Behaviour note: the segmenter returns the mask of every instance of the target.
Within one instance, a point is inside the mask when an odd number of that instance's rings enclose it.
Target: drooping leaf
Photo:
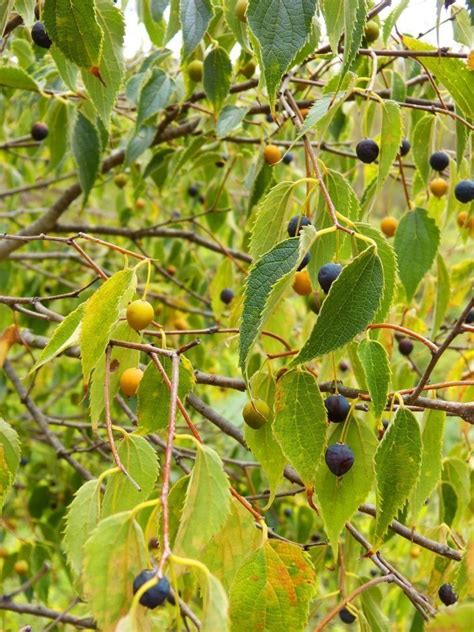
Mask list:
[[[186,58],[192,53],[199,43],[204,35],[207,29],[213,13],[212,5],[210,0],[180,0],[180,19],[183,36],[183,53]]]
[[[252,230],[249,250],[253,258],[257,258],[267,252],[274,246],[287,236],[287,225],[285,221],[288,213],[287,211],[294,186],[294,182],[284,181],[279,183],[270,190],[259,204],[256,213],[256,218]]]
[[[400,106],[396,103],[389,100],[383,101],[382,112],[382,128],[380,142],[380,152],[379,163],[378,180],[377,185],[379,189],[382,186],[388,176],[393,163],[398,153],[402,139],[403,133],[402,120]]]
[[[419,424],[412,412],[407,409],[400,407],[384,435],[375,455],[375,464],[377,487],[377,514],[375,530],[375,536],[377,543],[381,541],[387,530],[390,523],[405,503],[419,476],[421,461],[421,440]]]
[[[69,113],[71,109],[70,105],[66,104],[61,101],[57,100],[48,110],[47,122],[49,130],[47,141],[51,162],[49,167],[53,170],[64,160],[67,149],[68,138],[64,131],[68,128]]]
[[[226,136],[240,125],[247,113],[247,108],[239,107],[232,105],[225,105],[220,112],[216,127],[217,137],[222,138]]]
[[[451,289],[450,286],[449,272],[443,258],[439,252],[437,258],[437,274],[436,297],[432,326],[431,337],[434,338],[438,332],[439,328],[443,322],[449,303]]]
[[[0,515],[3,505],[5,495],[9,488],[13,484],[20,459],[20,442],[17,432],[6,422],[0,418]]]
[[[260,630],[260,632],[273,632],[277,630],[290,630],[294,632],[302,632],[306,627],[309,607],[309,603],[315,592],[315,574],[308,556],[298,546],[275,540],[269,540],[239,570],[232,586],[230,596],[230,612],[233,632],[242,631],[242,617],[245,612],[245,624],[248,630]]]
[[[211,50],[205,57],[203,69],[203,85],[207,96],[214,106],[215,111],[219,111],[222,103],[227,96],[230,88],[232,69],[232,65],[228,55],[225,49],[220,46]]]
[[[66,524],[64,532],[63,543],[63,547],[69,564],[77,577],[81,573],[84,555],[84,544],[94,528],[97,526],[100,515],[100,486],[96,480],[90,480],[83,484],[76,492],[73,500],[69,506],[67,511],[65,520]]]
[[[199,579],[200,590],[203,595],[203,605],[201,619],[201,629],[210,631],[229,632],[230,628],[229,613],[229,606],[227,594],[218,578],[209,572],[205,573],[200,569],[196,569],[195,572]]]
[[[149,80],[142,87],[138,104],[136,127],[139,128],[167,106],[173,91],[173,83],[169,76],[161,69],[157,68],[153,72]]]
[[[32,77],[29,76],[26,71],[19,67],[7,66],[0,66],[0,85],[9,88],[14,88],[22,90],[26,90],[35,92],[39,92],[39,87]]]
[[[466,9],[457,6],[455,7],[451,7],[451,12],[453,32],[453,37],[455,41],[466,46],[471,49],[473,42],[473,29],[469,15]]]
[[[344,9],[345,7],[344,2],[334,2],[331,0],[321,0],[321,8],[326,26],[330,45],[334,53],[338,54],[338,47],[340,38],[344,30]]]
[[[388,16],[384,19],[382,32],[383,34],[383,40],[385,44],[388,40],[393,28],[400,16],[407,7],[410,0],[401,0],[393,9]]]
[[[363,38],[366,19],[366,15],[367,9],[366,0],[344,0],[344,52],[342,69],[339,79],[339,86],[347,72],[353,63],[356,57]]]
[[[283,451],[290,463],[300,475],[306,485],[310,486],[314,484],[316,470],[315,466],[319,461],[326,443],[327,415],[323,400],[315,378],[311,373],[296,370],[285,373],[277,382],[275,408],[275,417],[273,425],[273,432]]]
[[[334,170],[328,169],[325,178],[326,183],[332,200],[335,206],[336,210],[349,219],[354,221],[360,219],[361,210],[359,201],[352,187],[347,179],[344,175]]]
[[[74,157],[78,170],[78,175],[83,193],[83,203],[85,204],[99,172],[100,162],[101,147],[98,130],[90,121],[87,117],[79,113],[74,129],[72,148]]]
[[[333,284],[323,304],[315,326],[309,338],[292,364],[300,364],[334,350],[349,342],[371,322],[380,304],[383,287],[383,271],[380,259],[373,248],[369,247],[344,268],[339,276]]]
[[[396,232],[394,245],[398,260],[399,276],[404,287],[409,301],[413,298],[419,284],[430,268],[436,255],[440,239],[440,232],[434,220],[430,217],[425,209],[418,207],[407,212],[401,219]],[[416,252],[416,257],[412,255]]]
[[[128,166],[136,160],[151,146],[156,135],[156,127],[149,125],[144,126],[135,133],[130,140],[126,148],[125,158],[124,162],[125,166]]]
[[[413,139],[412,148],[414,161],[421,176],[425,184],[427,184],[430,176],[430,169],[429,158],[431,151],[431,135],[433,127],[434,119],[433,115],[425,115],[419,119],[413,131]]]
[[[358,354],[364,370],[366,381],[371,398],[375,416],[379,418],[385,408],[391,377],[391,373],[387,353],[382,344],[375,340],[370,340],[366,339],[361,342],[358,347]]]

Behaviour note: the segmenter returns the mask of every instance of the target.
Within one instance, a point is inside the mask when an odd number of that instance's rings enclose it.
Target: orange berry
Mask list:
[[[301,116],[305,119],[309,112],[309,108],[304,108],[300,109]]]
[[[382,219],[380,226],[382,231],[387,237],[393,237],[396,231],[398,224],[398,220],[393,217],[389,216]]]
[[[146,203],[144,199],[142,198],[138,198],[135,203],[135,206],[137,210],[142,210],[146,207]]]
[[[303,296],[307,296],[312,293],[312,288],[310,278],[308,273],[305,269],[301,271],[296,273],[292,287],[295,292],[299,295]]]
[[[448,189],[448,182],[442,178],[434,178],[429,185],[430,190],[435,196],[439,198],[443,196],[447,193]]]
[[[462,211],[458,214],[457,219],[457,223],[459,227],[463,228],[467,225],[467,221],[468,215],[467,211]]]
[[[420,555],[421,551],[420,547],[416,546],[415,546],[411,548],[410,553],[410,557],[413,559],[417,559]]]
[[[154,315],[154,310],[152,305],[148,301],[142,300],[135,300],[128,305],[126,313],[127,323],[134,329],[138,331],[144,329],[153,321]]]
[[[14,571],[19,575],[26,575],[29,569],[29,565],[27,561],[25,560],[18,560],[14,565]]]
[[[133,396],[137,393],[140,382],[143,376],[143,371],[138,368],[127,368],[122,374],[120,378],[120,388],[125,395],[129,397]]]
[[[0,559],[4,559],[8,557],[9,553],[7,549],[3,546],[0,546]]]
[[[281,160],[282,156],[282,151],[278,146],[270,144],[265,147],[264,152],[264,158],[268,165],[272,165],[276,164]]]
[[[178,318],[173,321],[173,325],[175,329],[180,331],[184,331],[188,329],[188,324],[184,318]]]

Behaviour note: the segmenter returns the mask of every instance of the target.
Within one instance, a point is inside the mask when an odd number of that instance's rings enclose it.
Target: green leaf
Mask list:
[[[305,485],[310,486],[314,484],[316,471],[315,464],[319,462],[326,443],[327,417],[325,406],[315,377],[310,372],[291,371],[284,374],[277,382],[276,388],[275,417],[273,425],[274,434],[288,460],[304,481]]]
[[[301,632],[306,629],[310,601],[314,595],[316,578],[309,556],[299,547],[285,542],[270,540],[265,543],[239,571],[232,586],[230,595],[232,632],[240,632],[242,628],[242,617],[245,612],[245,626],[247,630],[259,630],[259,632],[272,632],[286,630],[293,632]]]
[[[328,168],[325,178],[326,184],[336,209],[339,212],[349,219],[354,221],[359,219],[361,214],[361,210],[359,201],[351,185],[345,176],[338,172]]]
[[[180,19],[183,38],[183,52],[185,57],[188,57],[194,50],[200,42],[206,31],[213,14],[212,3],[208,0],[180,0]]]
[[[98,65],[102,51],[103,31],[97,20],[97,15],[95,5],[95,0],[46,0],[42,15],[46,30],[52,41],[62,52],[65,56],[80,67],[90,68]]]
[[[464,114],[469,118],[474,118],[474,103],[472,97],[474,90],[474,73],[469,70],[465,62],[462,59],[433,56],[434,57],[423,57],[423,63],[425,66],[448,91]],[[403,36],[403,42],[409,50],[416,51],[437,51],[436,47],[432,46],[421,41],[407,36]]]
[[[375,529],[375,537],[377,544],[381,542],[392,520],[404,505],[419,476],[421,461],[421,439],[419,426],[414,414],[407,409],[400,407],[384,435],[375,455],[375,463],[377,486],[377,515]]]
[[[97,128],[83,115],[80,112],[73,131],[72,149],[74,157],[78,170],[78,177],[84,195],[83,202],[85,204],[99,172],[100,162],[101,146]]]
[[[382,591],[380,590],[379,586],[375,586],[361,593],[362,609],[369,625],[370,632],[390,632],[390,624],[389,620],[385,615],[383,611],[384,600]],[[363,584],[363,582],[361,578],[358,583]],[[410,632],[414,632],[413,627]]]
[[[85,68],[82,72],[82,79],[89,94],[104,125],[108,126],[109,119],[118,93],[122,85],[124,70],[122,50],[125,33],[125,23],[123,14],[110,0],[96,0],[97,20],[103,32],[102,54],[98,66],[102,82]]]
[[[437,258],[437,273],[436,296],[431,334],[431,338],[435,338],[440,326],[443,322],[448,308],[451,291],[449,273],[443,258],[439,252]]]
[[[76,344],[79,340],[79,333],[85,306],[85,303],[82,303],[65,318],[57,327],[45,348],[41,352],[30,373],[35,371],[58,355],[67,348]]]
[[[451,12],[453,32],[453,37],[455,41],[466,46],[471,49],[473,42],[473,29],[469,15],[466,9],[457,6],[455,7],[451,7]]]
[[[412,518],[412,525],[416,522],[418,515],[422,508],[425,502],[429,497],[437,485],[441,477],[442,463],[442,454],[444,431],[446,415],[444,411],[430,410],[425,412],[425,422],[422,437],[422,449],[420,475],[412,492],[410,504],[410,514]]]
[[[134,134],[127,145],[125,155],[124,166],[129,166],[134,162],[151,146],[156,135],[156,128],[150,125],[143,127]]]
[[[389,38],[393,28],[400,16],[407,7],[409,3],[409,0],[401,0],[394,8],[383,22],[383,40],[386,45]]]
[[[380,151],[379,166],[377,186],[380,189],[388,176],[393,163],[398,154],[403,134],[401,111],[399,105],[392,101],[388,100],[383,102],[382,109],[382,127],[380,143]]]
[[[20,459],[20,441],[17,433],[10,425],[0,418],[0,514],[2,509],[4,500],[6,493],[14,481],[19,463]]]
[[[103,503],[103,517],[133,508],[138,504],[148,499],[158,476],[159,466],[156,452],[146,439],[140,436],[129,433],[123,438],[118,447],[118,452],[122,463],[127,471],[140,487],[141,491],[137,490],[126,476],[121,472],[114,473],[107,477],[107,483]]]
[[[0,86],[36,92],[40,92],[40,89],[36,82],[20,67],[6,66],[0,66]]]
[[[383,272],[381,262],[373,247],[369,247],[344,268],[339,276],[333,284],[323,304],[315,326],[305,344],[292,363],[294,365],[309,361],[344,345],[350,341],[370,324],[380,304],[383,287]]]
[[[429,184],[428,183],[431,171],[430,172],[429,156],[431,152],[431,137],[434,120],[433,115],[425,115],[419,119],[413,131],[413,138],[412,149],[414,161],[425,185]]]
[[[311,32],[312,20],[316,6],[316,0],[280,0],[276,2],[272,0],[249,0],[247,12],[247,19],[250,27],[258,43],[259,51],[259,57],[269,96],[271,105],[275,102],[276,91],[283,76],[300,50],[305,44]]]
[[[384,348],[377,340],[362,340],[358,347],[358,355],[362,364],[369,393],[371,397],[375,417],[379,418],[384,410],[386,405],[390,382],[391,374],[387,353]]]
[[[56,99],[48,111],[47,122],[49,130],[48,136],[46,142],[47,142],[50,155],[50,169],[53,170],[64,160],[67,150],[68,136],[64,131],[69,129],[68,119],[70,106]]]
[[[351,417],[347,424],[347,432],[343,440],[342,435],[345,424],[331,424],[332,428],[328,440],[329,445],[342,441],[350,447],[354,454],[354,463],[351,469],[342,477],[338,478],[329,470],[323,458],[316,464],[315,489],[326,533],[330,542],[335,558],[337,558],[338,544],[338,539],[345,524],[357,510],[359,505],[364,501],[371,488],[373,479],[373,458],[377,445],[375,435],[369,426],[355,417]]]
[[[164,109],[168,104],[173,91],[173,82],[165,72],[160,69],[154,69],[150,78],[141,89],[138,106],[136,126],[138,129],[152,117]]]
[[[91,371],[96,367],[105,351],[110,339],[113,327],[118,319],[121,310],[126,304],[135,291],[136,277],[134,270],[126,269],[116,273],[107,280],[101,286],[86,302],[80,335],[81,359],[85,384],[89,382]]]
[[[399,272],[400,279],[405,289],[408,301],[412,299],[423,277],[430,269],[437,252],[440,239],[440,232],[434,220],[430,217],[425,209],[418,207],[404,214],[401,219],[396,232],[394,245],[398,260]]]
[[[321,0],[321,8],[325,22],[330,45],[334,54],[338,54],[338,47],[340,38],[344,30],[344,13],[345,5],[343,1],[335,2],[332,0]]]
[[[239,0],[228,0],[223,3],[223,8],[225,19],[236,39],[243,49],[249,51],[251,50],[249,45],[247,33],[247,25],[239,19],[236,13],[236,5]]]
[[[222,138],[226,136],[240,125],[247,113],[249,109],[241,107],[237,107],[233,105],[225,105],[220,112],[216,127],[217,137]]]
[[[341,72],[339,76],[339,85],[356,58],[363,38],[366,20],[366,13],[367,11],[366,0],[344,0],[344,27],[345,31],[343,64]]]
[[[127,613],[133,599],[133,580],[139,572],[148,566],[145,543],[142,531],[130,512],[125,512],[108,517],[101,521],[85,544],[85,553],[83,569],[84,587],[90,609],[102,632],[113,632],[119,619]]]
[[[214,450],[204,445],[198,445],[197,450],[197,455],[187,490],[185,503],[181,515],[180,523],[174,546],[175,553],[194,558],[199,558],[200,552],[222,528],[230,511],[230,504],[229,481],[224,471],[222,461]]]
[[[150,362],[145,371],[138,390],[138,403],[137,414],[139,422],[138,430],[142,435],[161,431],[167,428],[169,421],[170,391],[154,363]],[[179,370],[178,395],[182,401],[192,390],[194,383],[194,376],[191,363],[182,355]],[[160,361],[168,376],[171,380],[171,359],[163,357]]]
[[[472,627],[472,623],[474,615],[474,606],[472,602],[469,603],[459,604],[454,608],[444,608],[440,611],[439,611],[434,619],[428,622],[424,628],[425,632],[465,632]]]
[[[203,603],[201,619],[201,628],[203,632],[208,631],[229,632],[229,607],[228,598],[221,582],[213,574],[204,572],[202,568],[193,567],[194,573],[198,576],[200,591],[203,595]]]
[[[84,555],[84,544],[93,530],[97,525],[99,520],[101,496],[100,487],[97,480],[90,480],[83,484],[76,492],[72,501],[67,510],[65,520],[66,524],[64,532],[63,542],[63,546],[69,565],[78,577],[81,573]]]
[[[249,249],[251,256],[255,259],[267,252],[287,236],[288,207],[294,187],[294,183],[290,181],[284,181],[279,183],[270,190],[259,204],[256,213],[256,218],[252,230]]]
[[[229,92],[231,82],[232,66],[228,55],[224,48],[218,47],[211,50],[206,56],[204,60],[203,73],[203,85],[207,96],[214,106],[215,111],[219,111],[222,103],[227,96]]]

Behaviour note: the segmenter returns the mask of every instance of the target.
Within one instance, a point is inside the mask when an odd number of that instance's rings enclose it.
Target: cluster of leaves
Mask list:
[[[4,239],[0,241],[0,365],[0,501],[4,507],[0,550],[5,589],[0,600],[2,630],[33,622],[49,608],[69,626],[64,612],[79,595],[69,623],[111,631],[179,629],[183,620],[208,632],[313,629],[350,593],[364,587],[348,607],[362,630],[466,630],[473,610],[468,587],[473,571],[472,550],[468,420],[473,421],[472,329],[458,321],[472,295],[474,205],[459,202],[454,184],[471,177],[474,76],[472,54],[441,55],[420,37],[399,36],[394,27],[410,1],[403,0],[381,18],[367,0],[222,0],[140,0],[135,5],[152,48],[124,61],[125,13],[111,0],[9,0],[0,6],[3,57],[0,66],[1,143],[6,158],[0,178]],[[167,604],[150,612],[139,604],[132,585],[141,570],[162,567],[174,590]],[[127,305],[139,295],[153,303],[155,322],[138,332],[127,321]],[[473,34],[468,10],[454,4],[449,8],[454,40],[469,50]],[[327,467],[326,449],[335,443],[350,446],[354,465],[339,477]],[[446,149],[450,178],[444,195],[437,195],[429,154]],[[376,549],[396,565],[402,580],[365,586],[382,568],[368,559]],[[352,403],[343,423],[329,423],[324,394],[341,391]],[[178,409],[171,464],[163,455],[175,416],[171,352],[179,351]],[[452,583],[463,604],[425,624],[439,605],[438,588]],[[428,397],[408,399],[434,358],[427,380],[447,385]],[[243,425],[241,412],[248,400],[264,403],[262,423]],[[121,375],[142,366],[137,394],[124,400]],[[377,142],[378,161],[357,160],[356,145],[365,136]],[[343,268],[329,288],[321,288],[317,272],[330,261]],[[31,40],[31,27],[41,19],[52,45],[41,48]],[[298,234],[287,227],[294,216],[311,219]],[[397,351],[397,338],[409,335],[415,348]],[[366,52],[373,35],[387,55]],[[389,529],[395,519],[409,527],[402,533]],[[401,156],[402,139],[409,139],[412,151]],[[442,350],[442,342],[453,332],[454,345]],[[369,18],[375,20],[370,39],[366,29]],[[109,434],[119,437],[116,454]],[[47,127],[29,134],[38,121]],[[294,278],[305,278],[301,291]]]

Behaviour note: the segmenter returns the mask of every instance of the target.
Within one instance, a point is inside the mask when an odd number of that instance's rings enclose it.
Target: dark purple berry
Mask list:
[[[294,237],[300,234],[303,227],[311,224],[311,220],[307,217],[302,215],[298,215],[291,218],[288,224],[287,230],[290,237]]]
[[[195,185],[190,185],[187,191],[189,196],[191,197],[195,197],[198,195],[199,191],[197,186]]]
[[[377,144],[374,140],[370,139],[364,139],[357,144],[356,148],[356,152],[357,156],[363,163],[368,164],[373,163],[377,158],[379,154],[379,148]]]
[[[454,591],[452,585],[447,583],[440,586],[438,593],[440,599],[444,605],[448,606],[453,604],[457,602],[458,597]]]
[[[38,141],[42,141],[47,137],[49,132],[48,127],[44,122],[38,122],[32,125],[31,131],[31,135],[34,140]]]
[[[311,258],[311,256],[309,252],[304,256],[304,257],[297,269],[297,271],[300,271],[304,269],[308,264]]]
[[[409,356],[413,350],[414,346],[411,340],[407,338],[402,338],[401,340],[400,338],[398,345],[398,349],[400,353],[401,354],[405,356]]]
[[[223,155],[215,162],[215,166],[219,168],[223,168],[225,165],[228,159],[229,158],[225,155]]]
[[[474,323],[474,309],[471,309],[467,316],[466,315],[465,322],[466,324],[470,324]]]
[[[325,403],[326,408],[329,421],[336,423],[340,423],[346,420],[350,409],[350,404],[348,400],[343,396],[339,394],[330,395],[330,396],[326,398]]]
[[[282,161],[284,164],[288,165],[292,163],[294,159],[294,155],[290,152],[288,152],[283,156]]]
[[[449,155],[442,151],[438,151],[431,154],[430,159],[430,164],[433,170],[441,172],[449,165]]]
[[[170,593],[170,585],[168,580],[165,576],[159,579],[156,585],[148,589],[141,597],[139,601],[140,604],[148,608],[153,609],[162,604],[166,600]],[[157,576],[154,570],[142,570],[135,578],[133,582],[133,592],[134,594],[146,583]]]
[[[227,305],[231,303],[234,297],[234,292],[229,288],[225,288],[221,291],[220,295],[220,299],[223,303]]]
[[[342,266],[340,264],[332,263],[328,263],[321,267],[318,273],[318,281],[321,287],[327,295],[329,291],[333,282],[337,279],[342,270]]]
[[[457,200],[462,203],[465,204],[469,203],[474,200],[474,181],[470,180],[462,180],[456,184],[454,192]]]
[[[342,622],[349,624],[353,623],[356,619],[356,618],[348,609],[344,607],[339,612],[339,616]]]
[[[341,360],[339,364],[339,370],[343,372],[345,372],[349,370],[350,368],[350,366],[348,362],[344,360]]]
[[[31,32],[31,36],[34,43],[38,46],[42,48],[49,49],[53,43],[46,32],[43,22],[39,21],[32,26]]]
[[[330,471],[337,476],[342,476],[350,470],[354,462],[354,454],[350,447],[344,444],[339,443],[330,445],[326,450],[325,455],[325,461]]]
[[[265,117],[267,122],[269,123],[273,123],[274,121],[274,120],[271,113],[267,113]]]
[[[292,512],[293,513],[291,508],[286,508],[285,507],[284,512],[285,517],[290,518],[292,516]]]
[[[399,151],[400,156],[404,157],[408,154],[411,148],[410,141],[409,143],[408,139],[403,139],[400,146]]]

